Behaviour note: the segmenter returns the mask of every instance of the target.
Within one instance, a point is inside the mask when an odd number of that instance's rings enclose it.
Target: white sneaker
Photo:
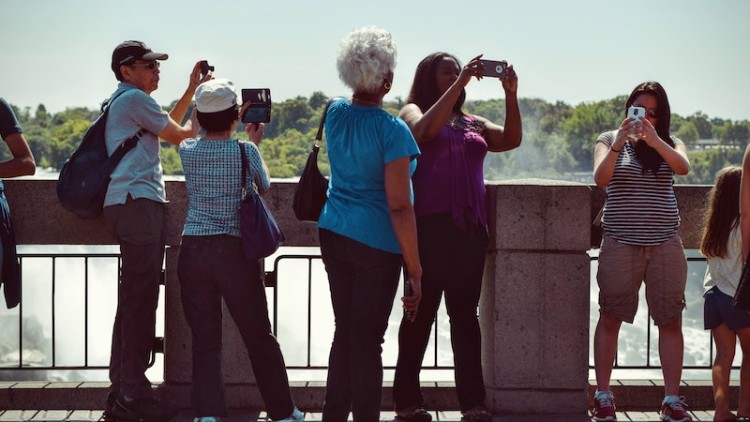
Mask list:
[[[287,418],[279,420],[273,422],[299,422],[304,421],[304,415],[300,410],[295,407],[294,407],[293,411]]]

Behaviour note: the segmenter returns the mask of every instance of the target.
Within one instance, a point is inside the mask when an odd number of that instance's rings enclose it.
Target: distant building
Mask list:
[[[696,145],[695,149],[706,149],[717,148],[719,145],[719,141],[716,139],[700,139],[694,144]]]

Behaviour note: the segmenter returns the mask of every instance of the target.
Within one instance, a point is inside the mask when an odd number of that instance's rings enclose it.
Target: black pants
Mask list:
[[[279,344],[272,333],[264,286],[261,278],[259,261],[246,260],[243,251],[241,238],[227,235],[209,236],[183,236],[177,269],[184,312],[192,334],[193,367],[192,388],[192,400],[197,416],[225,416],[227,411],[224,399],[224,388],[222,370],[222,298],[238,328],[247,350],[260,392],[271,420],[285,419],[292,413],[294,406],[291,397],[285,364]]]
[[[129,199],[125,204],[104,207],[104,215],[108,226],[116,234],[120,247],[122,259],[117,308],[114,325],[110,363],[110,377],[113,391],[133,399],[153,397],[151,385],[145,375],[148,365],[155,335],[155,320],[164,256],[165,204],[146,199]]]
[[[347,237],[322,229],[319,233],[322,258],[328,275],[335,322],[335,330],[329,358],[329,366],[322,420],[326,422],[346,422],[350,411],[355,422],[375,422],[379,420],[382,395],[382,344],[399,282],[403,256],[373,248]]]
[[[0,179],[0,284],[3,288],[7,309],[13,308],[19,304],[21,299],[21,287],[20,266],[18,260],[16,249],[15,234],[11,222],[10,210],[9,205],[4,193],[4,184]]]
[[[423,269],[422,288],[422,297],[415,322],[402,320],[399,332],[399,352],[394,382],[394,397],[397,411],[413,406],[421,406],[423,402],[419,384],[419,376],[430,333],[441,299],[444,293],[450,322],[451,341],[454,355],[455,379],[461,412],[483,404],[485,397],[481,361],[481,336],[477,314],[488,239],[484,229],[460,229],[453,224],[450,214],[436,214],[418,218],[417,223],[420,258]]]

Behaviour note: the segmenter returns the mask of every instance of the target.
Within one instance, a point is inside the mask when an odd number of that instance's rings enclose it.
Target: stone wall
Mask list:
[[[488,184],[490,236],[480,315],[483,337],[483,360],[489,407],[496,413],[560,412],[584,416],[588,405],[589,317],[590,262],[586,252],[600,241],[600,232],[590,224],[601,207],[604,196],[599,188],[581,184],[531,179]],[[9,180],[5,182],[19,244],[115,244],[102,219],[82,220],[62,209],[57,201],[54,180]],[[190,334],[182,314],[175,270],[181,230],[187,206],[185,183],[174,181],[167,183],[168,223],[166,270],[166,299],[165,384],[172,387],[187,405],[190,368]],[[224,337],[226,382],[241,388],[227,397],[230,406],[261,406],[245,353],[233,323],[226,322]],[[287,236],[286,246],[317,246],[316,224],[296,222],[290,207],[296,183],[275,183],[265,198]],[[678,186],[676,190],[682,218],[681,235],[687,248],[697,247],[707,186]],[[384,395],[384,408],[389,408],[391,398]]]

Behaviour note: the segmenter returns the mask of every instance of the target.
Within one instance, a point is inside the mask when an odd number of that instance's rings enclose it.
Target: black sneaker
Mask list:
[[[116,399],[116,392],[110,391],[107,396],[105,407],[103,415],[105,421],[114,421],[117,419],[113,413],[113,409]]]
[[[396,421],[417,422],[431,422],[432,416],[424,408],[418,407],[412,407],[405,409],[396,411]]]
[[[482,406],[477,406],[465,412],[462,412],[461,422],[492,422],[492,415],[486,410]]]
[[[126,400],[119,396],[115,401],[109,413],[110,420],[125,421],[160,422],[165,422],[175,417],[178,413],[178,409],[170,403],[159,400],[155,398],[147,398],[131,400]]]

